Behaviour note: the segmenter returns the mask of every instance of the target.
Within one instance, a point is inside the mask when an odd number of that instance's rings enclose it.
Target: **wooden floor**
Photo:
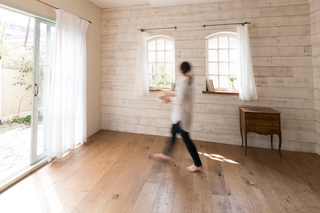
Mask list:
[[[214,212],[231,212],[235,213],[264,212],[270,213],[291,212],[303,213],[320,212],[320,156],[313,154],[290,152],[283,151],[283,160],[279,158],[278,152],[266,149],[248,148],[248,157],[244,156],[244,147],[195,141],[204,166],[203,172],[193,174],[186,171],[185,167],[193,163],[182,141],[179,138],[173,153],[176,163],[169,163],[150,159],[149,154],[160,151],[166,141],[165,137],[106,131],[100,131],[89,139],[88,143],[69,153],[66,157],[56,160],[25,179],[0,195],[0,213],[23,212],[111,212],[115,213],[128,212],[157,212],[161,213]]]

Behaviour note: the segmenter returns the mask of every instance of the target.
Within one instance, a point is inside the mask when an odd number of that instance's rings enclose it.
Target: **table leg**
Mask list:
[[[279,138],[279,152],[280,158],[282,158],[281,153],[282,137],[281,132],[280,132],[278,136]]]
[[[247,155],[247,132],[245,132],[245,155]]]
[[[273,151],[273,134],[271,134],[271,148]]]
[[[242,142],[242,148],[243,146],[243,137],[242,128],[240,126],[240,130]]]

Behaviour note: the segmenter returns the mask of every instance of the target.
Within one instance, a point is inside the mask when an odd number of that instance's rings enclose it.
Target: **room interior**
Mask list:
[[[55,21],[56,15],[53,6],[90,22],[87,32],[86,126],[87,142],[33,171],[21,180],[11,183],[0,195],[0,207],[7,212],[19,212],[26,209],[30,212],[232,212],[316,212],[320,211],[320,47],[320,2],[315,0],[164,0],[43,0],[44,4],[36,0],[0,0],[1,4]],[[201,172],[190,173],[184,168],[193,162],[181,139],[178,139],[173,155],[175,163],[151,159],[151,154],[160,151],[170,134],[170,122],[171,105],[159,101],[160,91],[150,89],[147,96],[138,96],[135,92],[136,79],[137,47],[141,29],[145,29],[149,36],[167,36],[174,39],[175,82],[179,80],[180,64],[184,61],[191,62],[195,89],[191,137],[195,143],[204,167]],[[253,72],[258,100],[240,100],[238,94],[214,93],[206,92],[207,64],[207,47],[206,38],[221,32],[237,33],[237,25],[228,24],[251,22],[247,25],[250,38]],[[270,148],[270,135],[249,133],[246,139],[248,148],[242,147],[243,140],[240,126],[239,107],[271,108],[280,113],[281,157],[278,152],[279,136],[273,136],[273,149]]]

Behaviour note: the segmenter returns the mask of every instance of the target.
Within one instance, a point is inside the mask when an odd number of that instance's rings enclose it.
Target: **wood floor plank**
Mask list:
[[[202,162],[203,168],[201,172],[198,172],[194,174],[193,185],[193,207],[192,212],[195,213],[199,212],[200,213],[212,213],[211,202],[211,194],[209,176],[208,162],[208,158],[206,156],[199,154],[200,158]],[[203,153],[207,151],[206,145],[207,143],[199,141],[195,141],[195,144],[198,150],[198,152]]]
[[[244,185],[246,195],[250,201],[252,207],[252,211],[255,212],[263,212],[267,213],[272,211],[271,210],[267,203],[265,198],[263,194],[257,185],[255,174],[250,168],[248,164],[248,162],[250,162],[254,161],[254,156],[247,156],[243,155],[242,150],[240,146],[229,146],[229,149],[232,157],[231,161],[225,163],[239,163],[235,168],[237,171],[239,175],[241,183]]]
[[[215,194],[211,194],[212,204],[212,211],[215,213],[232,213],[232,211],[230,205],[230,201],[228,196],[221,195]]]
[[[116,160],[121,156],[123,152],[127,147],[127,143],[117,143],[121,140],[132,138],[136,138],[136,135],[131,135],[128,137],[122,137],[119,135],[108,147],[104,147],[100,152],[96,154],[96,157],[92,159],[83,165],[78,172],[78,173],[82,178],[79,180],[78,176],[73,176],[69,178],[69,180],[62,184],[62,188],[66,189],[63,196],[59,197],[65,197],[62,202],[62,204],[67,211],[70,212],[73,210],[74,206],[78,204],[86,195],[96,184],[111,167]]]
[[[159,143],[159,136],[157,139],[153,139],[157,136],[147,136],[151,138],[145,142],[147,142],[143,148],[134,153],[134,155],[124,171],[120,174],[116,181],[110,187],[107,192],[109,196],[104,199],[104,203],[102,207],[98,209],[93,209],[95,210],[91,212],[117,212],[115,211],[123,212],[132,205],[132,209],[135,204],[130,201],[138,199],[137,198],[136,194],[140,193],[146,178],[154,162],[153,160],[149,159],[149,155],[153,153],[160,148],[163,144]],[[154,144],[154,146],[151,145]]]
[[[234,164],[223,162],[221,163],[225,178],[226,184],[227,186],[230,203],[231,208],[233,213],[234,212],[239,213],[244,213],[255,212],[255,208],[254,203],[250,202],[253,200],[252,199],[249,195],[248,197],[246,190],[247,190],[247,186],[241,178],[236,167],[239,166]],[[220,144],[218,144],[217,147],[218,154],[224,157],[223,159],[228,159],[232,160],[232,156],[228,145]]]
[[[243,147],[223,144],[195,141],[204,167],[201,172],[189,173],[185,168],[193,163],[190,155],[181,139],[177,139],[176,145],[173,149],[172,156],[176,161],[172,163],[148,158],[150,154],[160,151],[167,139],[166,137],[109,131],[100,131],[88,139],[87,143],[72,151],[67,155],[50,163],[26,178],[0,195],[0,212],[31,212],[35,213],[52,212],[82,212],[86,213],[95,212],[113,212],[120,213],[124,212],[183,213],[191,212],[234,213],[266,212],[277,213],[320,213],[320,156],[314,154],[283,151],[281,160],[276,150],[256,148],[250,148],[250,152],[245,157]]]
[[[276,192],[275,195],[276,199],[279,201],[285,212],[303,212],[302,202],[299,202],[300,199],[298,194],[295,192],[294,177],[290,175],[290,172],[286,171],[286,161],[290,162],[287,157],[285,152],[282,153],[284,159],[276,158],[272,157],[273,153],[269,151],[264,149],[260,149],[259,152],[260,152],[259,156],[263,163],[263,167],[264,171],[269,172],[270,176],[268,180],[272,179],[274,181],[268,181],[271,188]],[[269,159],[264,155],[269,152]],[[294,176],[299,175],[295,173]]]
[[[180,153],[184,152],[185,147],[182,141],[181,140],[177,140],[175,146],[173,147],[172,156],[175,160],[175,164],[167,164],[166,170],[161,182],[160,186],[154,206],[152,211],[153,213],[164,212],[172,212],[173,205],[175,194],[176,187],[177,183],[179,180],[179,176],[182,154]]]
[[[172,212],[175,213],[185,213],[192,212],[193,206],[193,178],[194,176],[189,173],[185,168],[186,166],[190,166],[193,162],[188,158],[182,158],[180,164],[179,179],[176,185],[175,195],[173,205]]]
[[[76,207],[72,212],[89,212],[98,211],[105,203],[105,199],[109,198],[110,194],[108,193],[108,189],[117,181],[119,177],[125,170],[130,163],[130,161],[134,156],[138,152],[146,149],[146,145],[142,139],[143,138],[138,136],[133,138],[128,142],[130,142],[125,150],[113,164],[111,167],[97,183],[87,195],[83,199]],[[116,200],[118,193],[112,194],[111,198],[115,198]]]

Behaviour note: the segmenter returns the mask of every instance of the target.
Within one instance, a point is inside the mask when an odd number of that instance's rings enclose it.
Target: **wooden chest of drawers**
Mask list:
[[[281,130],[280,113],[274,109],[268,108],[243,107],[239,107],[240,121],[240,129],[242,141],[242,147],[243,145],[243,131],[245,138],[245,145],[246,149],[244,154],[247,155],[247,133],[252,132],[259,134],[267,135],[271,135],[271,147],[273,150],[273,134],[278,135],[279,139],[279,154],[281,158],[281,147],[282,141],[281,134]]]

